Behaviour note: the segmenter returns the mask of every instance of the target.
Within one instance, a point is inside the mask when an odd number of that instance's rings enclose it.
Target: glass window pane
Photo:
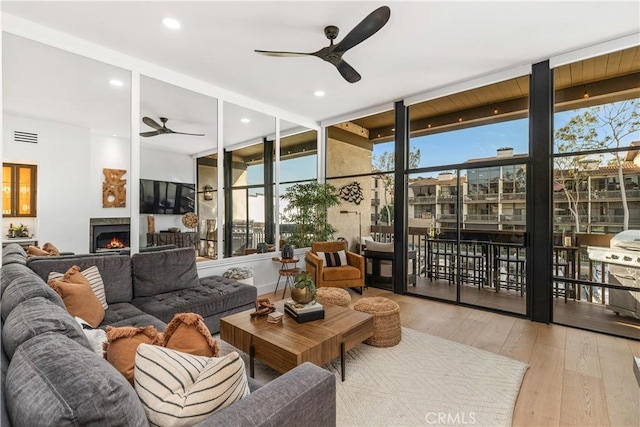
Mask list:
[[[625,265],[626,260],[634,260],[638,253],[634,245],[640,238],[640,161],[638,141],[640,137],[640,89],[637,80],[640,64],[635,58],[640,57],[640,46],[582,60],[556,68],[554,72],[555,94],[553,180],[553,251],[551,292],[555,300],[564,302],[554,304],[554,322],[635,338],[640,327],[638,293],[615,288],[622,285],[638,286],[638,269],[633,265]],[[565,278],[578,279],[579,283],[565,280]]]
[[[418,163],[410,168],[419,168],[487,160],[496,156],[503,157],[526,157],[528,153],[529,139],[528,103],[529,97],[529,76],[523,76],[514,79],[428,101],[410,106],[410,153],[420,153]]]

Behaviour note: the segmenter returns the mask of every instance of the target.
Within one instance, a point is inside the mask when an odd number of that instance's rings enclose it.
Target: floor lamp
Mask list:
[[[342,210],[341,209],[340,214],[357,214],[359,219],[359,229],[358,242],[357,246],[359,255],[362,251],[361,252],[362,244],[362,229],[361,212],[359,211],[354,211]]]

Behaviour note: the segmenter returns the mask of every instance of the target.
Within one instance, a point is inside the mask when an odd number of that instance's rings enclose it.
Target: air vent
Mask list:
[[[38,143],[38,134],[34,133],[19,131],[14,131],[14,140],[15,142],[24,143]]]

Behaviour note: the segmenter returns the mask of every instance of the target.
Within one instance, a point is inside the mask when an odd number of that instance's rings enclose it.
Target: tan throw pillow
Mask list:
[[[249,390],[244,363],[236,351],[222,358],[196,356],[157,346],[142,344],[137,349],[135,360],[135,389],[145,411],[150,424],[162,426],[191,426],[205,419],[213,413],[222,409],[248,395]]]
[[[48,242],[42,246],[42,250],[43,250],[52,256],[59,256],[59,251],[52,243]]]
[[[49,280],[48,283],[62,298],[67,310],[72,316],[76,316],[81,318],[95,328],[99,326],[105,315],[105,311],[86,278],[79,273],[79,267],[74,266],[60,279]]]
[[[28,246],[27,251],[27,256],[31,257],[32,256],[50,256],[49,252],[46,251],[36,246]]]
[[[219,350],[217,341],[212,337],[210,332],[204,322],[202,316],[194,313],[177,313],[167,326],[163,335],[164,346],[171,349],[195,355],[210,357],[214,357],[218,356]]]
[[[120,372],[133,386],[134,378],[134,370],[136,350],[140,344],[162,345],[161,336],[154,326],[140,327],[117,327],[107,326],[106,331],[106,342],[104,346],[104,358]]]
[[[88,281],[91,288],[105,310],[108,308],[104,286],[104,283],[97,266],[92,266],[80,272],[69,270],[64,274],[58,272],[50,272],[47,280],[60,279],[69,273],[69,279],[64,281],[69,281],[72,283],[80,283],[84,281],[80,278],[76,277],[78,274],[84,277]]]

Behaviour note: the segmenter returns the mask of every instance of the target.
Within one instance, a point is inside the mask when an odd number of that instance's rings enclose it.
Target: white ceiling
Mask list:
[[[389,1],[385,3],[360,1],[344,2],[145,1],[71,2],[2,1],[3,12],[64,32],[182,73],[284,110],[319,121],[511,67],[538,62],[560,53],[640,32],[640,2],[583,1],[487,2],[435,1],[411,2]],[[70,66],[57,72],[68,75],[66,83],[51,80],[57,66],[41,55],[4,42],[4,110],[16,112],[27,107],[30,90],[42,96],[50,91],[50,99],[64,99],[74,106],[73,116],[78,120],[94,111],[93,126],[99,128],[103,123],[116,122],[118,114],[128,114],[128,105],[106,106],[111,102],[128,102],[128,92],[124,89],[125,99],[105,92],[98,99],[100,108],[75,99],[64,85],[79,81],[76,72],[97,74],[90,64]],[[160,114],[170,118],[169,127],[175,130],[215,135],[215,100],[187,92],[173,91],[164,84],[142,80],[141,113],[157,120]],[[343,58],[362,74],[362,80],[354,84],[345,82],[332,65],[313,57],[280,58],[257,55],[253,49],[311,52],[329,44],[322,31],[326,25],[337,25],[341,30],[338,41],[369,13],[383,4],[391,6],[391,17],[387,25],[368,40],[348,51]],[[163,17],[174,17],[183,23],[179,31],[168,30],[160,23]],[[128,85],[128,72],[101,64],[106,72],[124,76]],[[26,76],[38,86],[29,88],[19,84]],[[326,92],[326,97],[316,98],[312,93],[320,88]],[[195,150],[192,138],[184,144],[184,150]],[[51,105],[48,114],[66,114]],[[13,78],[13,89],[5,82]],[[151,130],[141,123],[141,131]],[[160,141],[161,136],[148,139]]]

